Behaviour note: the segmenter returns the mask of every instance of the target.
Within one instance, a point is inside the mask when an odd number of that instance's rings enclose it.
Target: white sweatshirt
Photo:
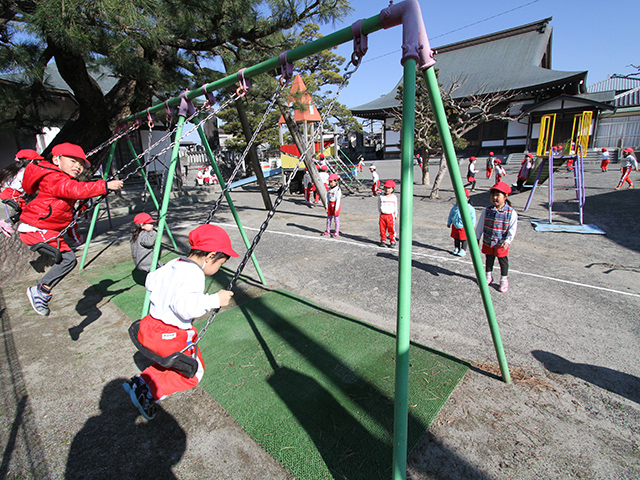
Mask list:
[[[211,310],[220,307],[220,302],[218,294],[204,294],[205,284],[205,276],[201,268],[195,263],[182,257],[171,261],[159,269],[147,275],[145,285],[150,294],[150,315],[166,323],[186,330],[192,327],[191,320],[201,317]]]

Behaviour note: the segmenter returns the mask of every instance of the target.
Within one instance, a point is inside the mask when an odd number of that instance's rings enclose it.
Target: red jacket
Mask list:
[[[29,163],[25,170],[22,186],[26,194],[33,194],[37,191],[37,196],[25,206],[20,217],[22,222],[41,229],[60,231],[72,223],[74,206],[77,200],[95,197],[107,193],[106,181],[102,180],[91,182],[80,182],[72,178],[53,164],[47,161]]]

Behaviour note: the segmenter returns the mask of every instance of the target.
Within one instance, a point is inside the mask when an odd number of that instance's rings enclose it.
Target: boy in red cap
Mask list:
[[[120,190],[124,183],[119,180],[87,182],[81,182],[76,179],[90,165],[81,146],[69,143],[63,143],[52,147],[52,161],[41,160],[29,163],[25,169],[22,186],[26,194],[32,195],[37,192],[37,196],[26,205],[20,217],[21,223],[18,229],[22,242],[28,245],[47,243],[61,252],[63,260],[49,269],[36,285],[27,289],[27,296],[34,310],[40,315],[49,315],[50,311],[48,304],[52,296],[51,291],[77,264],[75,254],[59,234],[73,221],[74,207],[77,201],[106,194],[110,190]]]
[[[342,193],[338,184],[339,176],[335,173],[331,173],[328,178],[329,186],[327,193],[327,218],[326,229],[322,234],[323,237],[331,234],[331,237],[339,237],[340,223],[339,217],[340,215]],[[335,219],[335,228],[334,233],[331,233],[331,227],[332,219]]]
[[[471,192],[475,191],[476,181],[476,172],[477,174],[476,163],[477,159],[474,155],[469,158],[469,164],[467,174],[467,183],[470,187]]]
[[[397,198],[394,192],[396,185],[393,180],[387,180],[384,184],[384,194],[379,196],[378,201],[379,219],[380,241],[379,246],[382,247],[386,246],[387,232],[390,242],[388,247],[392,248],[396,246],[396,236],[395,225],[397,217]]]
[[[132,257],[136,268],[141,271],[147,273],[150,271],[153,257],[153,251],[157,234],[154,227],[155,220],[147,213],[138,213],[134,218],[134,226],[132,226],[130,244]],[[157,269],[163,266],[162,262],[158,260],[156,268]]]
[[[375,165],[371,165],[369,168],[372,176],[372,192],[373,196],[375,196],[379,193],[380,187],[380,178],[376,170],[377,170]]]
[[[0,171],[0,198],[5,205],[5,212],[7,216],[7,220],[0,220],[0,228],[6,236],[11,236],[14,232],[14,226],[17,222],[22,211],[26,205],[24,198],[25,193],[22,187],[22,182],[25,169],[28,163],[35,160],[41,160],[45,159],[34,150],[30,149],[23,149],[18,151],[15,157],[15,162],[4,169]]]
[[[628,188],[631,189],[634,185],[630,178],[630,174],[632,169],[638,170],[638,162],[633,154],[634,152],[633,148],[629,147],[624,149],[623,154],[622,165],[621,170],[622,174],[619,182],[615,189],[618,190],[623,186],[626,181],[629,185]]]
[[[194,343],[197,339],[197,329],[191,324],[194,319],[201,317],[211,310],[227,306],[234,293],[230,291],[221,290],[214,294],[205,294],[205,277],[214,275],[229,258],[239,256],[233,249],[228,234],[219,226],[204,224],[192,230],[189,235],[190,251],[188,255],[174,259],[161,268],[148,274],[145,285],[150,294],[150,313],[140,321],[138,339],[140,343],[160,356],[168,356]],[[154,364],[124,383],[123,387],[143,416],[150,421],[155,415],[157,409],[155,403],[174,393],[192,388],[198,384],[204,373],[204,365],[199,348],[192,347],[182,352],[197,358],[198,369],[194,377],[190,378],[177,371]]]
[[[508,292],[508,270],[509,266],[508,259],[509,247],[516,235],[518,217],[516,212],[511,206],[507,198],[511,191],[511,186],[502,181],[494,185],[490,191],[490,200],[492,205],[485,208],[478,221],[476,228],[476,236],[479,240],[482,236],[483,240],[481,252],[486,255],[486,276],[488,285],[492,283],[492,272],[496,256],[498,259],[501,272],[501,278],[499,286],[499,292]]]
[[[491,178],[493,172],[494,164],[494,152],[489,152],[489,155],[486,162],[486,178]]]

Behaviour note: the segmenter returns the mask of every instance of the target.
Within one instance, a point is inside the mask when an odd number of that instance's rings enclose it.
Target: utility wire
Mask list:
[[[541,0],[532,0],[532,1],[514,8],[502,12],[478,21],[468,24],[464,26],[439,35],[430,38],[430,40],[440,38],[459,31],[479,24],[493,19],[504,15],[536,3]],[[393,51],[365,60],[361,63],[367,63],[401,51],[401,48]]]

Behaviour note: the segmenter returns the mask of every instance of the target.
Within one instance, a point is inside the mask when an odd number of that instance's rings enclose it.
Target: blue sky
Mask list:
[[[639,9],[637,0],[614,0],[609,2],[589,0],[517,0],[513,1],[483,0],[454,0],[437,2],[420,0],[421,9],[432,48],[533,22],[549,17],[553,17],[550,24],[553,28],[552,53],[552,69],[564,71],[588,71],[587,81],[588,85],[604,79],[613,74],[628,74],[637,71],[629,65],[640,65],[640,37],[631,23],[623,26],[621,20],[628,17],[635,18]],[[348,107],[354,107],[375,99],[393,89],[402,76],[401,55],[401,25],[392,29],[372,33],[369,37],[369,49],[360,68],[352,77],[340,96],[340,101]],[[325,35],[349,26],[358,19],[372,17],[388,6],[388,0],[351,0],[354,11],[343,22],[321,26],[321,32]],[[352,48],[350,43],[339,48],[337,53],[350,58]]]

